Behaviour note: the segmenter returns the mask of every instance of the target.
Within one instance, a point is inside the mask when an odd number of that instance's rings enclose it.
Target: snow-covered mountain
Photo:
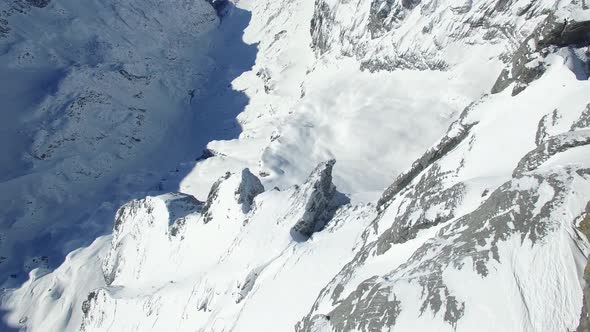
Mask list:
[[[0,78],[2,107],[1,144],[2,150],[0,200],[2,206],[0,248],[2,277],[22,282],[32,268],[39,266],[58,266],[69,251],[90,243],[92,239],[111,230],[105,223],[124,202],[152,191],[176,191],[184,172],[179,163],[197,159],[211,138],[228,139],[238,136],[239,129],[234,119],[247,102],[247,96],[228,87],[233,78],[252,67],[257,47],[241,42],[242,29],[247,23],[249,12],[236,10],[237,23],[222,33],[218,28],[219,18],[210,4],[200,1],[74,1],[19,1],[1,2],[4,37],[0,40]]]
[[[493,331],[587,331],[590,327],[587,261],[590,253],[590,13],[584,2],[533,1],[257,0],[226,1],[178,0],[12,1],[3,4],[0,28],[3,123],[2,200],[2,255],[4,328],[31,331]]]

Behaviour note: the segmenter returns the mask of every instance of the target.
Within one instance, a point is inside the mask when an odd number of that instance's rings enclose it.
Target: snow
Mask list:
[[[466,106],[465,102],[474,96],[464,96],[460,84],[443,89],[437,88],[450,81],[449,74],[408,71],[369,74],[361,71],[353,60],[345,60],[340,63],[315,68],[304,88],[309,91],[294,110],[293,116],[278,129],[279,137],[267,147],[262,156],[263,166],[271,171],[270,183],[282,187],[300,182],[308,171],[321,160],[335,158],[339,163],[335,176],[335,184],[347,193],[383,190],[395,175],[405,168],[439,137],[459,111]],[[283,181],[271,181],[275,174],[279,174]]]
[[[252,66],[257,46],[242,43],[241,34],[249,19],[249,12],[234,9],[235,25],[218,28],[219,19],[211,6],[204,2],[179,0],[171,4],[159,1],[91,1],[81,7],[77,1],[55,0],[44,8],[30,8],[7,17],[12,32],[0,42],[3,50],[0,83],[4,110],[1,123],[15,126],[2,125],[2,150],[7,152],[1,164],[0,200],[3,207],[0,219],[3,240],[0,246],[1,255],[8,258],[0,268],[6,287],[25,280],[29,269],[23,266],[24,261],[48,255],[50,267],[57,267],[70,250],[90,244],[93,239],[108,232],[116,208],[132,198],[176,190],[188,167],[179,167],[180,163],[196,159],[209,140],[237,137],[239,130],[234,119],[248,99],[243,93],[228,88],[229,82]],[[228,57],[226,45],[231,45],[232,54],[239,57]]]
[[[402,9],[402,20],[378,38],[369,37],[369,1],[324,1],[333,14],[326,53],[312,49],[311,22],[316,3],[308,1],[235,1],[218,8],[221,19],[205,1],[93,1],[83,6],[71,0],[53,0],[49,6],[9,17],[16,34],[1,40],[0,97],[6,108],[0,126],[1,161],[2,253],[9,259],[0,266],[3,276],[18,271],[3,285],[2,308],[7,326],[36,331],[290,331],[305,318],[329,314],[369,280],[386,293],[389,302],[401,301],[401,311],[395,315],[395,330],[469,331],[473,330],[540,331],[576,330],[582,305],[583,270],[590,246],[574,227],[590,198],[589,178],[580,171],[590,166],[587,144],[556,152],[523,175],[514,175],[518,163],[535,147],[541,122],[546,124],[544,140],[557,135],[586,135],[587,129],[569,130],[590,102],[588,81],[580,80],[565,48],[545,58],[548,71],[514,98],[508,91],[486,96],[503,65],[499,57],[527,35],[543,17],[534,15],[526,20],[514,14],[516,5],[489,18],[495,24],[509,24],[516,30],[508,36],[484,38],[485,32],[459,22],[480,16],[490,2],[453,1],[430,8],[427,0],[419,10]],[[470,130],[462,141],[421,170],[381,211],[373,203],[389,184],[444,135],[457,139],[461,130]],[[461,183],[465,189],[449,212],[441,202],[430,203],[431,192],[417,186],[434,169],[441,192]],[[501,226],[497,218],[527,212],[539,220],[540,234],[523,234],[514,219]],[[374,59],[402,59],[416,58],[394,71],[361,70],[361,66]],[[502,201],[501,189],[517,191],[516,197],[536,196],[530,211],[522,211],[518,203]],[[331,197],[333,187],[313,169],[336,158],[332,176],[337,193]],[[314,233],[308,238],[293,238],[292,228],[302,222],[314,222]],[[393,239],[386,232],[401,222],[418,231]],[[432,282],[440,299],[440,311],[425,297]],[[464,306],[457,322],[452,320],[452,298]],[[331,331],[335,323],[317,319],[317,331]],[[473,212],[481,226],[460,223]],[[487,255],[484,276],[475,260]],[[482,208],[496,208],[495,215],[477,214]],[[400,220],[413,201],[418,202],[406,219]],[[543,0],[534,7],[540,12],[551,4]],[[374,249],[383,242],[390,245],[382,253]],[[505,225],[508,235],[497,233]],[[566,184],[562,192],[554,183]],[[430,22],[431,33],[422,32]],[[462,233],[475,237],[461,240]]]
[[[335,184],[357,202],[370,202],[403,170],[440,136],[448,126],[467,105],[487,92],[498,74],[493,70],[482,71],[481,61],[473,60],[486,56],[486,67],[500,70],[500,62],[496,59],[488,60],[489,55],[499,51],[497,45],[473,47],[473,58],[448,51],[447,57],[462,64],[447,72],[406,70],[370,73],[359,69],[359,63],[349,58],[322,58],[313,63],[313,53],[306,46],[310,44],[309,21],[302,18],[311,16],[313,3],[294,3],[251,4],[242,0],[238,5],[253,11],[253,20],[245,31],[244,39],[248,42],[259,42],[259,52],[254,68],[233,81],[234,88],[245,92],[252,99],[238,117],[242,130],[239,139],[212,142],[207,145],[217,156],[196,165],[181,184],[181,190],[203,200],[213,180],[222,175],[225,170],[237,171],[248,166],[256,174],[267,174],[262,180],[266,188],[285,188],[303,181],[307,175],[318,163],[331,158],[338,160],[339,165],[335,171]],[[262,72],[269,73],[272,89],[269,93],[264,92],[264,85],[256,74]],[[265,17],[272,17],[272,24],[260,25],[266,23]]]

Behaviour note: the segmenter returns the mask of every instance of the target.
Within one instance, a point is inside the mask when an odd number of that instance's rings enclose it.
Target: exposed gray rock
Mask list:
[[[427,173],[423,175],[417,184],[413,186],[411,191],[404,197],[403,210],[398,212],[396,218],[391,227],[381,234],[376,243],[376,254],[383,254],[394,244],[403,243],[411,239],[415,238],[420,230],[429,228],[445,222],[453,218],[456,207],[463,201],[464,195],[466,189],[464,183],[458,183],[448,188],[444,188],[442,183],[448,174],[441,174],[439,167],[435,164]],[[430,209],[434,209],[437,211],[430,214]]]
[[[250,209],[255,197],[260,193],[264,192],[264,188],[259,179],[246,168],[240,173],[240,183],[234,190],[236,201],[241,205],[243,213],[247,213]],[[220,178],[212,185],[206,201],[201,211],[205,223],[207,223],[213,219],[211,208],[218,199],[221,184],[226,180],[233,176],[239,176],[237,175],[226,172],[226,174]]]
[[[414,161],[409,170],[399,175],[393,183],[384,192],[377,204],[379,210],[388,205],[392,198],[406,187],[423,171],[428,167],[448,153],[461,143],[469,133],[469,130],[476,124],[461,124],[459,120],[453,124],[447,134],[433,147],[427,150],[418,160]],[[466,113],[467,109],[463,112]]]
[[[91,306],[91,302],[95,300],[97,295],[96,292],[97,291],[93,291],[89,293],[86,300],[84,301],[83,301],[81,309],[84,314],[84,316],[87,316],[89,313]]]
[[[296,198],[295,205],[303,209],[303,214],[292,228],[290,233],[295,237],[302,235],[309,238],[314,232],[321,230],[325,224],[334,208],[333,200],[336,193],[336,189],[332,182],[332,170],[336,160],[328,160],[330,161],[320,163],[312,172],[306,181],[297,191],[294,195]]]
[[[321,55],[332,49],[344,56],[355,57],[361,64],[361,69],[373,71],[405,69],[432,70],[445,70],[453,65],[445,61],[444,49],[455,41],[468,44],[486,42],[511,44],[522,39],[523,31],[530,34],[530,25],[526,24],[516,23],[515,15],[524,16],[523,20],[534,20],[536,25],[549,8],[549,4],[532,1],[527,4],[510,0],[476,2],[470,1],[443,5],[437,1],[407,0],[384,0],[356,1],[340,0],[334,1],[316,0],[311,30],[312,46],[317,54]],[[340,15],[340,11],[358,10],[363,11],[368,9],[368,13],[364,13],[352,22],[341,21],[349,14]],[[423,21],[422,33],[409,27],[415,24],[415,20],[408,21],[408,17],[420,17]],[[447,20],[448,9],[456,16],[454,24],[446,24],[441,20]],[[428,49],[417,47],[409,47],[412,43],[421,44],[426,40],[433,43]],[[579,31],[580,27],[576,26],[572,31]]]
[[[464,5],[452,7],[450,8],[453,12],[455,14],[463,14],[468,13],[471,9],[473,4],[472,1],[468,1],[463,4]],[[493,32],[494,34],[493,30],[489,30]]]
[[[405,9],[409,9],[410,10],[414,8],[419,4],[420,4],[421,0],[402,0],[402,5]]]
[[[242,205],[242,209],[245,214],[250,210],[252,205],[255,197],[260,193],[264,192],[264,187],[259,179],[246,167],[242,172],[241,176],[241,180],[240,184],[235,193],[238,197],[237,201]]]
[[[539,145],[545,140],[549,137],[547,130],[557,124],[561,116],[556,108],[554,111],[549,114],[544,115],[539,122],[535,138],[536,145]]]
[[[590,130],[579,130],[581,131],[569,132],[553,136],[552,136],[542,142],[533,150],[528,153],[521,159],[513,172],[513,176],[517,176],[536,169],[537,168],[555,154],[565,151],[571,148],[590,144]]]
[[[297,324],[296,331],[312,331],[309,327],[316,325],[318,320],[323,320],[327,321],[334,332],[361,331],[365,331],[378,332],[395,325],[396,319],[401,311],[401,302],[397,300],[395,296],[391,298],[387,288],[381,286],[378,282],[379,277],[374,277],[361,283],[355,291],[354,291],[332,311],[325,315],[320,314],[316,315],[310,319],[305,319]],[[371,299],[367,301],[358,300],[362,298]],[[362,321],[355,319],[357,317],[363,317]]]
[[[561,21],[552,13],[522,42],[512,57],[511,67],[503,69],[491,90],[492,93],[498,93],[502,91],[512,83],[516,83],[512,92],[513,96],[521,92],[532,82],[542,76],[546,69],[544,59],[547,54],[556,50],[549,47],[584,46],[590,44],[590,21],[577,22],[573,20],[567,20]]]
[[[426,54],[412,53],[407,53],[393,57],[385,56],[380,58],[376,58],[364,61],[361,62],[360,66],[361,70],[367,70],[371,72],[386,71],[393,71],[399,69],[435,70],[443,71],[449,68],[448,64],[442,60],[435,59],[431,59],[431,57]]]
[[[82,304],[81,309],[83,313],[83,320],[79,330],[83,332],[87,330],[87,321],[98,321],[99,325],[103,318],[100,314],[96,315],[91,308],[97,307],[98,295],[99,291],[96,290],[89,293],[86,300],[84,300]]]
[[[315,51],[321,55],[322,54],[328,51],[329,47],[328,43],[329,37],[331,30],[331,26],[333,23],[333,19],[332,14],[328,5],[325,1],[321,0],[316,0],[315,5],[314,14],[311,20],[310,32],[312,37],[312,46]]]
[[[371,3],[368,27],[372,38],[377,38],[383,35],[383,33],[392,29],[395,23],[403,18],[403,8],[400,8],[399,1],[389,0],[373,0]],[[393,18],[389,18],[391,13]],[[412,2],[410,1],[401,1],[404,2]],[[392,11],[396,11],[393,14]]]
[[[590,130],[590,104],[588,104],[585,109],[581,114],[579,118],[573,123],[570,129],[572,131],[579,129],[585,128],[589,128]]]
[[[499,75],[491,90],[492,95],[493,94],[498,93],[502,91],[508,87],[508,86],[514,82],[514,79],[512,78],[510,73],[511,73],[509,69],[504,68]]]
[[[391,227],[374,241],[369,243],[365,242],[357,254],[320,293],[309,314],[297,324],[297,332],[311,332],[313,327],[321,323],[336,331],[347,331],[352,330],[371,331],[394,326],[397,317],[404,308],[403,299],[397,295],[396,285],[400,283],[415,284],[422,289],[422,301],[421,312],[441,313],[444,320],[454,328],[465,313],[465,299],[457,298],[441,276],[448,267],[460,270],[466,268],[465,263],[470,262],[470,268],[482,277],[486,277],[491,272],[487,265],[490,260],[501,261],[498,244],[514,236],[529,240],[534,243],[540,241],[555,228],[575,177],[590,171],[571,168],[550,173],[536,174],[515,173],[514,178],[498,188],[476,209],[444,227],[414,253],[406,263],[387,274],[370,278],[360,283],[356,290],[342,298],[344,287],[352,278],[356,271],[368,258],[388,249],[388,245],[405,234],[410,234],[418,230],[407,227],[406,219],[419,210],[411,207],[427,209],[433,203],[447,202],[436,193],[441,188],[436,184],[442,177],[435,164],[427,173],[423,174],[419,182],[411,186],[411,192],[398,195],[397,199],[402,199],[397,216]],[[586,141],[578,132],[564,134],[562,140],[551,137],[539,146],[558,144],[557,148],[540,148],[539,151],[551,151],[551,156]],[[334,307],[329,313],[318,312],[321,302],[330,301]],[[546,160],[547,156],[540,158],[532,152],[522,159],[530,159],[527,164],[538,164],[533,160]],[[462,189],[452,194],[453,188],[462,188],[463,183],[457,183],[449,189],[451,198],[457,196],[460,202]],[[395,299],[389,306],[383,304],[380,298]],[[372,328],[371,324],[376,321],[379,328]],[[549,192],[551,197],[540,197]],[[549,186],[551,190],[540,190]],[[435,224],[431,219],[424,221]]]
[[[225,175],[218,179],[212,186],[210,190],[206,201],[201,211],[203,215],[203,219],[206,224],[213,219],[210,209],[213,204],[216,200],[218,196],[219,192],[219,188],[222,182],[228,179],[232,174],[226,171]]]
[[[367,236],[370,228],[363,233],[362,238],[364,242],[362,248],[355,256],[328,285],[320,293],[319,298],[330,297],[333,304],[342,303],[340,297],[343,290],[343,284],[347,283],[354,276],[356,268],[363,265],[366,260],[372,256],[382,254],[388,250],[392,244],[403,242],[416,236],[419,231],[449,220],[454,217],[454,210],[462,200],[465,187],[463,183],[458,183],[445,190],[442,185],[449,173],[441,173],[436,163],[420,180],[417,184],[412,185],[412,190],[406,193],[401,204],[403,210],[399,212],[391,227],[385,231],[373,242],[367,243]],[[464,307],[450,296],[445,305],[445,318],[452,322],[461,317]],[[393,303],[389,308],[383,307],[374,316],[383,318],[383,322],[394,322],[402,305]],[[445,205],[433,219],[427,215],[428,209],[438,204]],[[361,322],[352,320],[342,325],[345,331],[353,326],[366,326]],[[376,282],[373,286],[364,285],[358,287],[371,288],[375,291],[379,289],[379,294],[383,293],[382,286],[375,280],[366,282]],[[432,301],[432,308],[439,310],[442,302],[433,296]],[[358,300],[359,291],[358,296],[348,297],[342,305],[346,306]],[[324,315],[319,315],[306,323],[313,325]],[[312,308],[312,312],[318,309],[317,301]],[[373,224],[377,223],[384,215],[379,215]],[[373,331],[370,329],[360,329],[364,331]],[[333,313],[326,316],[331,318]],[[373,326],[377,329],[378,323]],[[367,299],[367,304],[372,300]],[[424,304],[423,311],[427,308]],[[374,312],[372,307],[369,311]],[[341,312],[335,309],[336,313]]]
[[[407,188],[412,188],[402,195],[403,202],[392,226],[380,235],[379,240],[374,243],[375,249],[375,254],[385,253],[393,244],[402,243],[415,237],[420,230],[429,228],[452,219],[454,215],[454,211],[462,200],[465,192],[465,184],[457,183],[447,188],[443,183],[447,178],[453,176],[462,166],[462,162],[454,172],[442,172],[436,162],[458,146],[468,135],[471,128],[478,123],[465,123],[466,117],[476,104],[474,103],[464,109],[458,120],[451,125],[446,135],[433,147],[429,149],[417,160],[413,163],[409,170],[398,176],[392,185],[387,188],[378,202],[377,207],[382,213],[396,196]],[[413,181],[417,181],[414,185],[410,186]]]
[[[512,58],[511,69],[503,69],[491,90],[493,94],[501,92],[513,83],[517,82],[513,89],[512,96],[516,95],[525,89],[527,85],[542,76],[546,69],[542,56],[534,50],[531,50],[529,46],[529,42],[533,37],[531,36],[524,40],[515,53]],[[536,65],[526,65],[536,60],[537,60]]]
[[[354,265],[348,264],[343,270],[320,294],[310,313],[297,326],[297,332],[311,332],[316,320],[322,317],[318,311],[321,298],[330,297],[335,308],[323,316],[330,317],[329,324],[333,331],[379,331],[385,328],[394,326],[396,318],[404,308],[404,301],[397,293],[396,288],[398,284],[414,284],[422,289],[422,301],[421,312],[431,311],[435,314],[442,313],[444,321],[455,327],[465,312],[465,303],[453,293],[442,277],[443,272],[448,268],[460,269],[471,268],[476,273],[485,278],[489,273],[488,262],[492,260],[501,261],[497,244],[514,236],[529,240],[534,243],[541,240],[554,229],[563,204],[567,202],[567,193],[576,174],[575,170],[570,169],[565,172],[537,175],[526,175],[507,182],[494,191],[477,209],[444,227],[433,237],[422,245],[404,264],[387,274],[370,278],[361,283],[356,290],[341,300],[341,293],[347,280],[345,274],[351,271],[344,271]],[[547,185],[551,187],[552,197],[541,199],[540,188]],[[371,324],[378,316],[379,329],[372,328]],[[383,299],[394,299],[393,303],[384,303]],[[470,267],[464,265],[470,261]],[[373,247],[372,243],[364,246]]]
[[[203,202],[200,201],[193,196],[183,193],[170,193],[163,195],[157,197],[161,198],[165,202],[168,209],[169,217],[169,222],[172,223],[175,219],[183,218],[192,213],[198,212],[201,208],[203,206]]]
[[[256,76],[260,78],[263,82],[264,86],[264,90],[267,94],[271,92],[274,88],[274,83],[272,80],[271,71],[267,68],[260,68],[256,74]]]
[[[330,5],[323,0],[316,0],[315,8],[311,23],[312,47],[319,56],[328,52],[334,42],[344,42],[351,46],[341,50],[342,55],[355,57],[361,62],[361,70],[378,71],[392,71],[398,69],[443,70],[448,69],[448,64],[437,58],[433,58],[431,54],[417,50],[413,51],[406,51],[394,54],[388,54],[378,57],[365,58],[367,50],[365,42],[359,42],[357,37],[348,36],[349,31],[340,31],[338,41],[332,40],[335,31],[343,27],[336,21]],[[366,28],[370,35],[370,39],[376,39],[400,26],[408,13],[420,4],[420,0],[404,0],[400,1],[386,0],[372,0]]]
[[[182,193],[169,193],[164,195],[159,196],[165,203],[168,209],[169,215],[169,237],[175,237],[180,235],[180,239],[184,239],[183,232],[186,222],[187,216],[191,215],[191,214],[200,212],[204,202],[197,200],[194,196]]]
[[[559,47],[564,47],[570,45],[575,45],[586,46],[590,41],[590,21],[578,21],[565,19],[561,22],[555,15],[551,14],[540,28],[536,35],[534,35],[538,51],[539,50],[545,47],[552,45]]]
[[[81,308],[83,313],[82,322],[80,326],[80,332],[91,331],[95,331],[96,329],[100,329],[104,330],[106,326],[103,325],[108,324],[107,317],[117,308],[109,308],[107,303],[109,300],[110,296],[107,289],[103,288],[99,288],[89,293],[86,300],[82,304]]]

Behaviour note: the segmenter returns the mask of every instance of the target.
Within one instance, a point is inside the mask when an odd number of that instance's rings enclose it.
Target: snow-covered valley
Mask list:
[[[1,329],[35,331],[501,331],[588,331],[586,286],[590,205],[590,14],[584,2],[529,1],[257,0],[224,1],[184,0],[13,0],[0,4],[0,145],[4,152],[0,160],[0,276],[3,280]]]

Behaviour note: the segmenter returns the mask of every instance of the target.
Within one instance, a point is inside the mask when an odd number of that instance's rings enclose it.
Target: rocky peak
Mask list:
[[[203,221],[207,223],[214,219],[216,206],[229,206],[225,208],[227,210],[230,206],[239,205],[241,211],[244,215],[249,212],[256,196],[264,191],[264,188],[258,177],[251,173],[250,169],[246,168],[241,171],[243,172],[233,174],[228,172],[217,180],[210,189],[207,199],[202,209]],[[233,197],[235,200],[228,201],[228,197]],[[224,213],[221,208],[219,213]]]
[[[264,192],[264,187],[261,182],[259,178],[252,173],[248,168],[242,170],[240,183],[235,193],[237,197],[237,201],[242,207],[243,212],[246,213],[250,210],[253,203],[255,197],[260,193]]]
[[[436,144],[425,152],[421,157],[414,161],[410,169],[400,174],[390,186],[386,189],[377,203],[377,207],[381,210],[383,206],[387,206],[391,199],[405,188],[419,175],[425,170],[460,144],[468,135],[470,130],[475,124],[462,124],[460,119],[450,127],[446,135]]]
[[[513,96],[519,94],[532,82],[541,77],[547,68],[545,61],[548,55],[555,53],[561,48],[585,48],[590,42],[590,21],[576,21],[571,18],[560,18],[552,12],[538,26],[531,35],[524,39],[512,57],[512,61],[509,68],[505,68],[500,74],[490,92],[499,93],[513,83],[515,83],[512,93]],[[583,67],[575,71],[583,71],[575,74],[581,79],[587,79],[590,72],[588,65],[588,56],[577,55],[575,51],[571,53],[577,63],[574,67]]]
[[[206,224],[213,219],[212,214],[210,210],[213,205],[218,198],[221,184],[226,180],[230,178],[231,174],[230,172],[226,172],[223,176],[218,179],[212,186],[210,190],[204,205],[202,211],[204,217],[203,219]]]
[[[332,170],[336,160],[330,160],[321,163],[313,170],[304,184],[298,189],[294,195],[296,198],[292,210],[300,211],[301,216],[295,225],[291,228],[291,234],[295,239],[301,236],[308,237],[323,227],[333,209],[333,202],[336,192],[336,188],[332,182]]]

